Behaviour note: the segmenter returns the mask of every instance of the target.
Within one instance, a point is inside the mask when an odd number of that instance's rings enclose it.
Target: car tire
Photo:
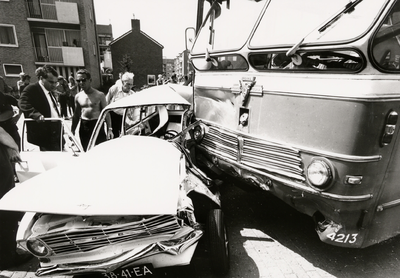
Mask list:
[[[229,271],[230,266],[229,257],[229,244],[226,227],[225,226],[223,213],[221,209],[212,209],[208,215],[208,239],[210,254],[210,262],[213,272],[218,275],[226,275]]]

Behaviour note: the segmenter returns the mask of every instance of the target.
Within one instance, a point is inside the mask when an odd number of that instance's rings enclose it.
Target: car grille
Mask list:
[[[163,234],[173,234],[181,228],[175,216],[171,215],[159,215],[161,216],[156,216],[132,223],[113,225],[106,227],[89,227],[81,229],[71,230],[64,233],[49,234],[37,237],[40,239],[49,247],[50,247],[54,254],[63,254],[85,252],[90,251],[109,245],[127,242],[138,239]]]
[[[301,158],[298,150],[288,147],[241,134],[236,134],[219,127],[210,126],[201,145],[210,153],[229,161],[230,160],[240,164],[266,172],[271,172],[301,181],[305,180],[303,171]]]

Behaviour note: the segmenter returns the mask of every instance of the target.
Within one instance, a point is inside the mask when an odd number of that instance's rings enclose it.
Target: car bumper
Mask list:
[[[196,248],[197,244],[203,233],[201,230],[193,230],[192,232],[181,237],[173,240],[156,242],[148,245],[125,252],[109,259],[96,262],[85,262],[66,264],[47,265],[39,268],[36,273],[37,276],[62,275],[89,274],[90,273],[105,273],[110,272],[118,268],[147,264],[152,264],[154,268],[184,265],[189,264]]]

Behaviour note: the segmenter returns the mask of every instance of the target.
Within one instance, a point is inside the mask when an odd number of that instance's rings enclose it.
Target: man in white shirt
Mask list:
[[[121,77],[121,85],[116,84],[111,87],[110,88],[106,96],[107,105],[118,100],[134,93],[132,89],[134,85],[134,74],[129,72],[125,72]],[[112,126],[114,138],[118,138],[120,136],[122,121],[123,109],[115,110],[110,112]]]

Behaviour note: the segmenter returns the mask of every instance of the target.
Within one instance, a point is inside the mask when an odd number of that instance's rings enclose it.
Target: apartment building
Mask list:
[[[174,66],[175,72],[179,79],[185,78],[184,77],[184,76],[188,76],[190,71],[194,70],[190,62],[189,61],[189,51],[187,50],[182,51],[184,52],[179,53],[179,54],[174,60]]]
[[[163,58],[163,74],[164,74],[166,78],[170,78],[173,74],[177,74],[175,72],[175,59],[165,58]]]
[[[32,76],[32,82],[38,81],[34,73],[36,68],[46,64],[52,66],[62,75],[66,77],[71,74],[75,74],[78,69],[85,68],[92,72],[92,85],[97,88],[101,86],[100,58],[93,0],[0,0],[0,73],[5,79],[8,85],[13,86],[17,83],[19,72],[24,72]]]
[[[98,24],[97,27],[97,31],[99,47],[100,55],[100,59],[103,71],[103,72],[108,69],[112,69],[112,64],[111,51],[109,45],[113,39],[112,26],[111,24],[107,25],[102,25]]]

